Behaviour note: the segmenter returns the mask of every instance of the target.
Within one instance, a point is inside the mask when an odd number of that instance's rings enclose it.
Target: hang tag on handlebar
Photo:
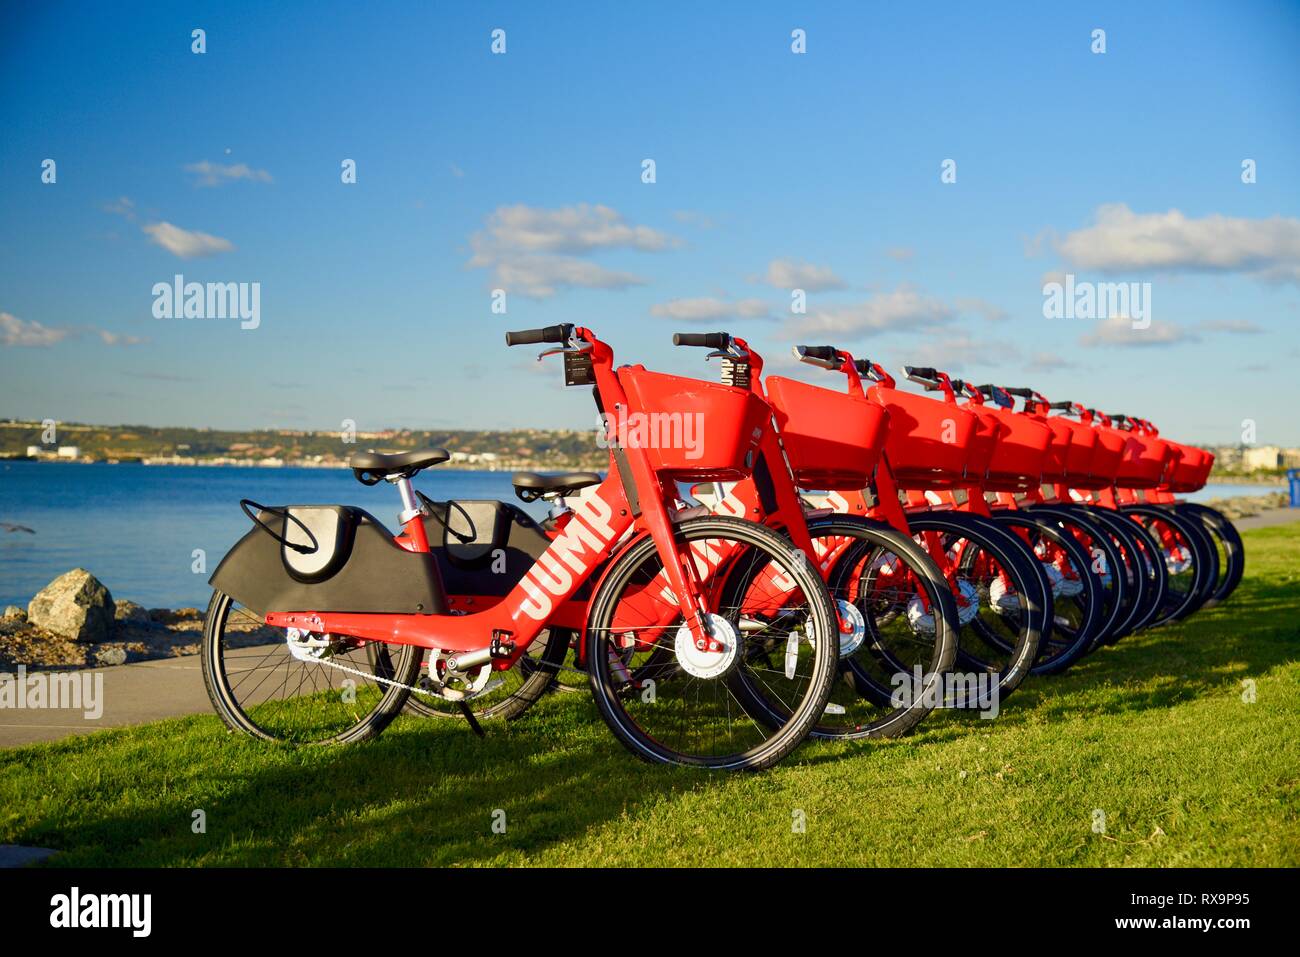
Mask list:
[[[594,370],[591,355],[588,351],[576,352],[564,352],[564,373],[566,386],[578,386],[595,385]]]

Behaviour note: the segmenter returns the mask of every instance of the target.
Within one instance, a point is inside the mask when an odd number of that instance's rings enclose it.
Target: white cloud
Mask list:
[[[1079,339],[1081,345],[1092,347],[1107,345],[1126,347],[1144,347],[1163,346],[1196,341],[1197,336],[1174,324],[1153,319],[1147,328],[1134,328],[1132,319],[1121,315],[1099,321],[1089,333]]]
[[[1222,332],[1237,335],[1251,335],[1263,333],[1264,329],[1250,320],[1238,319],[1226,319],[1222,320],[1209,320],[1199,324],[1200,329],[1211,332]]]
[[[0,345],[8,347],[28,347],[45,348],[66,340],[77,338],[84,334],[96,335],[104,344],[112,346],[128,346],[142,344],[148,340],[132,336],[119,334],[90,327],[50,327],[33,320],[22,320],[7,312],[0,312]]]
[[[143,231],[150,236],[151,241],[182,259],[186,259],[207,256],[232,250],[235,246],[227,240],[203,232],[186,230],[164,221],[143,226]]]
[[[1027,366],[1030,371],[1047,372],[1073,367],[1077,364],[1056,354],[1045,352],[1036,352],[1032,357]]]
[[[1019,357],[1018,347],[1001,337],[984,337],[962,334],[942,337],[931,337],[920,344],[904,351],[907,358],[906,364],[916,366],[930,366],[951,374],[975,366],[977,375],[981,367],[1000,366]]]
[[[205,161],[185,165],[184,170],[196,175],[195,185],[212,187],[239,180],[247,180],[257,182],[272,182],[272,175],[265,170],[255,169],[243,163],[227,165]]]
[[[705,214],[696,211],[686,210],[677,210],[672,213],[675,220],[683,224],[697,227],[701,229],[711,229],[716,225],[712,218]]]
[[[770,262],[762,281],[775,288],[788,290],[793,289],[802,289],[809,292],[843,289],[846,284],[828,267],[787,259],[778,259]]]
[[[0,344],[6,346],[29,347],[49,347],[73,335],[75,330],[48,327],[32,320],[22,320],[6,312],[0,312]]]
[[[147,343],[147,339],[139,337],[115,333],[105,330],[93,330],[99,337],[104,344],[111,346],[120,346],[127,347]]]
[[[1202,271],[1243,273],[1264,279],[1300,282],[1300,220],[1276,216],[1266,219],[1250,219],[1213,214],[1196,220],[1172,209],[1163,213],[1138,214],[1121,203],[1099,206],[1094,225],[1071,232],[1054,244],[1065,261],[1076,267],[1120,272],[1151,271]]]
[[[958,310],[963,312],[976,313],[988,321],[995,322],[1006,320],[1010,316],[1004,309],[982,299],[970,297],[954,299],[954,304]]]
[[[135,217],[134,202],[128,197],[122,196],[115,200],[102,206],[103,211],[116,215],[121,216],[129,221],[134,221]]]
[[[759,299],[747,299],[731,301],[710,297],[685,299],[675,299],[666,303],[653,305],[650,310],[652,315],[682,322],[718,322],[736,319],[770,319],[771,313],[767,304]]]
[[[844,335],[941,325],[952,321],[957,313],[952,307],[938,298],[925,295],[905,284],[891,292],[877,294],[864,301],[848,305],[812,310],[806,316],[792,318],[787,325],[788,331],[802,335],[825,332]]]
[[[622,289],[644,284],[644,280],[632,273],[610,270],[589,261],[573,257],[537,255],[516,257],[496,262],[493,266],[494,281],[501,287],[534,298],[546,298],[554,295],[562,288],[575,287],[605,289]]]
[[[535,298],[546,298],[565,287],[617,289],[642,284],[643,280],[630,273],[610,270],[580,258],[600,251],[624,249],[647,252],[662,250],[678,244],[677,239],[649,227],[630,224],[616,211],[606,206],[582,204],[552,209],[521,205],[499,207],[488,217],[484,229],[472,234],[470,267],[490,269],[496,285]]]

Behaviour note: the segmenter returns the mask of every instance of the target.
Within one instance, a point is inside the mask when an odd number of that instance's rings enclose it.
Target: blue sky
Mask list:
[[[585,390],[562,390],[559,368],[502,345],[502,330],[570,321],[594,327],[626,361],[708,377],[701,353],[668,344],[677,329],[726,329],[749,338],[779,368],[794,341],[832,342],[888,364],[920,363],[1154,419],[1167,434],[1193,441],[1237,442],[1243,418],[1256,420],[1258,441],[1300,445],[1300,188],[1300,6],[1268,3],[998,4],[78,4],[5,5],[0,19],[0,415],[98,422],[304,428],[456,427],[591,426],[595,417]],[[1067,271],[1083,282],[1151,282],[1151,325],[1043,317],[1043,283]],[[193,282],[260,282],[261,324],[154,318],[152,287],[180,273]],[[793,284],[807,289],[807,314],[789,314]],[[492,289],[506,289],[507,315],[491,312]],[[340,182],[342,160],[356,160],[357,183]],[[206,30],[206,53],[191,53],[192,29]],[[57,161],[57,182],[40,182],[44,159]],[[806,54],[791,52],[793,29],[806,30]],[[506,30],[505,55],[490,50],[495,28]],[[956,183],[940,182],[944,160],[956,160]],[[1257,182],[1242,183],[1242,160],[1255,160]],[[1091,52],[1095,28],[1105,29],[1106,53]],[[642,182],[644,159],[654,159],[656,182]]]

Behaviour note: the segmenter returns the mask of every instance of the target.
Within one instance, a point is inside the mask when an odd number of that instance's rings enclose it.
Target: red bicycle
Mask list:
[[[955,604],[943,576],[920,545],[886,525],[863,518],[810,510],[799,495],[799,488],[859,488],[868,481],[880,454],[889,414],[851,384],[848,392],[837,392],[771,376],[764,391],[763,359],[745,340],[722,333],[674,335],[675,345],[711,348],[708,358],[720,359],[723,384],[751,390],[772,405],[776,427],[763,431],[750,477],[698,484],[681,493],[718,514],[758,521],[787,537],[793,554],[812,564],[825,580],[837,610],[841,677],[813,734],[827,739],[900,735],[925,717],[935,704],[935,689],[955,657],[957,618]],[[523,658],[515,672],[469,699],[475,718],[518,717],[549,687],[573,688],[558,682],[560,675],[584,670],[588,662],[579,630],[560,630],[552,619],[553,634],[535,659]],[[568,519],[566,496],[581,507],[581,495],[600,478],[590,473],[543,476],[521,472],[513,477],[520,498],[548,497],[554,502],[551,527],[531,533],[557,535]],[[456,579],[465,559],[465,543],[455,541],[456,517],[485,513],[489,502],[432,503],[440,527],[433,540],[444,542],[445,580]],[[770,620],[779,615],[790,583],[770,568],[760,575],[736,578],[731,588],[747,587],[743,605]],[[664,682],[682,665],[656,653],[643,606],[639,611],[644,647],[618,662],[638,679]],[[410,706],[426,714],[454,715],[451,702],[414,695]],[[761,700],[745,701],[747,711],[776,726],[787,718]],[[903,612],[910,602],[925,609],[937,626],[919,631]],[[505,586],[479,576],[475,600]],[[574,668],[562,664],[568,645],[574,649]],[[661,621],[673,619],[671,604],[660,610]],[[774,649],[772,667],[780,666],[780,649]],[[621,420],[612,422],[611,438],[617,437]],[[839,368],[856,379],[851,362]],[[836,432],[824,429],[828,420],[838,424]]]
[[[341,506],[243,506],[255,524],[215,570],[202,648],[205,683],[217,712],[230,727],[254,737],[303,743],[352,742],[375,736],[389,724],[414,690],[473,691],[514,666],[550,624],[582,625],[593,696],[610,729],[633,752],[649,761],[724,769],[759,769],[774,764],[798,745],[825,710],[837,663],[837,616],[820,577],[776,532],[754,521],[689,512],[676,497],[676,483],[741,479],[749,475],[772,414],[752,390],[665,375],[636,366],[613,368],[613,351],[589,330],[566,325],[507,334],[507,344],[551,344],[564,358],[567,385],[593,385],[598,407],[629,415],[697,415],[705,428],[694,448],[629,446],[612,449],[614,467],[503,596],[448,596],[427,537],[424,512],[410,481],[419,471],[448,459],[445,450],[355,453],[350,464],[362,483],[390,482],[402,496],[401,532],[394,536],[364,510]],[[750,713],[756,702],[781,721],[757,720]],[[774,579],[787,584],[777,595],[763,584]],[[591,599],[577,597],[589,584]]]

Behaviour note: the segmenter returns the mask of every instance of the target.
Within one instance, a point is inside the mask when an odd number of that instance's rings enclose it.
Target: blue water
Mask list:
[[[1260,496],[1275,492],[1285,491],[1286,486],[1282,485],[1242,484],[1209,484],[1199,491],[1181,497],[1194,502],[1203,502],[1218,498],[1225,498],[1247,496]]]
[[[224,554],[251,526],[237,504],[244,497],[266,504],[342,503],[363,507],[395,531],[400,502],[396,490],[384,483],[374,487],[361,486],[346,469],[207,467],[12,462],[0,464],[0,522],[32,527],[36,534],[0,529],[0,604],[27,605],[33,595],[57,575],[78,566],[88,569],[118,597],[149,607],[205,606],[210,593],[206,581]],[[518,503],[538,518],[545,513],[545,505],[524,506],[515,499],[507,472],[431,471],[419,474],[415,486],[433,498],[500,498]],[[196,548],[205,552],[205,572],[192,571]]]
[[[357,483],[346,469],[203,467],[14,462],[0,464],[0,521],[30,527],[36,534],[0,530],[0,604],[26,605],[34,594],[56,576],[76,566],[88,568],[116,596],[150,607],[204,606],[209,596],[206,580],[227,550],[250,526],[237,504],[241,497],[268,504],[340,503],[361,506],[395,530],[399,502],[396,491],[386,484],[368,488]],[[507,472],[440,471],[435,468],[417,476],[416,486],[433,498],[502,499],[516,502]],[[1266,486],[1210,485],[1190,499],[1264,494]],[[204,572],[192,571],[196,548],[205,551]],[[540,519],[546,506],[536,504],[524,507]]]

